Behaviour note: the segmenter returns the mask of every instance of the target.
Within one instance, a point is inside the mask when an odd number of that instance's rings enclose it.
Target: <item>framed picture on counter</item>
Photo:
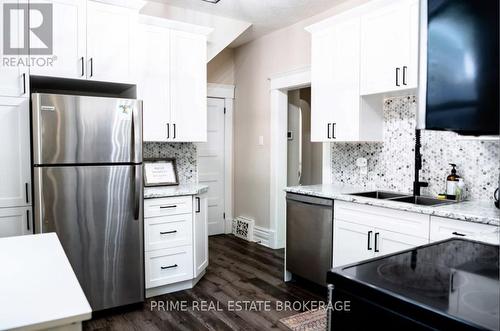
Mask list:
[[[173,186],[178,185],[178,176],[176,164],[176,160],[173,158],[157,158],[153,159],[144,159],[143,165],[144,169],[144,187],[161,186]]]

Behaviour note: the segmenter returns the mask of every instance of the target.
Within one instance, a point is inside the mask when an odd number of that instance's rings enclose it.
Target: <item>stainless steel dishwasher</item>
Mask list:
[[[333,224],[333,200],[297,194],[287,193],[286,258],[286,269],[293,274],[326,287],[326,279],[327,271],[331,268],[332,264]]]

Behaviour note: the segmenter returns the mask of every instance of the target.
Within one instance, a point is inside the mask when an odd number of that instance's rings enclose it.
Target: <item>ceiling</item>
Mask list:
[[[309,17],[316,15],[342,1],[340,0],[221,0],[216,4],[207,3],[201,0],[151,0],[176,7],[186,8],[215,15],[227,17],[248,22],[254,24],[230,46],[236,47],[270,32],[287,26]]]

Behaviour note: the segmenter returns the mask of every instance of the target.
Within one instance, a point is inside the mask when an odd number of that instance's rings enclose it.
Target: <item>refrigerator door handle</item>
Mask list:
[[[137,107],[135,107],[132,116],[131,130],[132,138],[131,145],[132,143],[132,162],[138,163],[142,162],[142,125],[137,125],[137,123],[142,123],[142,101],[138,100],[137,103]]]
[[[134,215],[134,220],[135,220],[139,221],[140,211],[140,204],[141,198],[140,194],[141,190],[141,183],[142,171],[137,171],[137,168],[142,169],[140,164],[135,166],[133,166],[133,171],[132,169],[134,183],[133,183]]]

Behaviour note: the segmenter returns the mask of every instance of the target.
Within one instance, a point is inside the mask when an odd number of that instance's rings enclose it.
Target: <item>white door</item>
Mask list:
[[[207,95],[207,75],[206,54],[207,42],[205,36],[186,32],[171,30],[171,63],[170,67],[171,73],[170,87],[171,103],[171,140],[178,142],[203,142],[207,141],[207,109],[206,105]]]
[[[33,233],[33,225],[31,207],[27,207],[7,208],[0,208],[0,238],[5,237],[24,235]]]
[[[403,85],[403,70],[405,55],[409,54],[409,29],[410,25],[408,21],[407,1],[397,1],[387,0],[380,3],[383,6],[377,10],[373,10],[362,16],[361,39],[361,94],[369,94],[392,91],[405,88]]]
[[[164,28],[147,25],[140,25],[139,48],[138,79],[137,84],[138,96],[143,102],[143,141],[169,141],[168,136],[168,126],[170,119],[170,31]],[[155,62],[162,65],[153,65]]]
[[[134,44],[133,36],[136,32],[136,17],[132,10],[125,8],[92,1],[87,1],[87,8],[87,78],[93,80],[100,81],[124,83],[133,83],[133,50],[138,46]]]
[[[24,43],[23,32],[23,16],[22,11],[16,10],[12,10],[4,14],[4,5],[15,5],[19,1],[4,0],[0,0],[0,14],[2,18],[2,22],[0,22],[0,38],[2,42],[0,42],[0,53],[3,57],[3,61],[0,65],[0,96],[10,96],[15,97],[27,95],[28,89],[28,67],[18,64],[17,60],[21,57],[26,57],[27,55],[21,55],[18,49],[22,47]],[[3,20],[7,14],[10,18],[9,34],[4,30],[5,25]],[[7,54],[4,44],[9,44],[15,54]],[[4,40],[6,34],[9,41]],[[8,65],[4,64],[7,59]]]
[[[225,184],[224,177],[225,157],[224,153],[225,139],[225,130],[224,99],[208,98],[208,112],[207,143],[197,143],[199,183],[207,185],[209,187],[207,199],[208,199],[208,231],[209,235],[222,234],[225,228],[224,214],[225,206]]]
[[[377,255],[384,255],[393,253],[429,243],[427,239],[411,236],[390,231],[376,229],[375,235],[374,236],[376,244],[375,245]]]
[[[357,262],[368,259],[374,256],[374,229],[368,226],[342,221],[335,218],[334,225],[333,254],[333,266],[335,267]]]
[[[29,99],[25,98],[8,98],[4,97],[0,99],[0,140],[2,144],[0,151],[0,208],[7,207],[13,207],[30,205],[31,178],[30,174],[31,170],[30,157],[30,131],[29,108]]]
[[[78,79],[85,79],[86,36],[86,0],[50,0],[37,1],[35,3],[51,3],[53,7],[53,56],[55,56],[52,66],[37,66],[36,64],[31,67],[30,72],[33,75],[49,76]],[[36,41],[33,37],[30,39],[31,47],[36,47]],[[36,58],[37,54],[32,56]]]
[[[194,277],[197,277],[207,268],[209,259],[208,242],[208,216],[207,212],[208,206],[208,199],[207,194],[205,194],[194,197],[194,205],[195,213],[193,230],[194,232],[193,239],[194,237]]]

